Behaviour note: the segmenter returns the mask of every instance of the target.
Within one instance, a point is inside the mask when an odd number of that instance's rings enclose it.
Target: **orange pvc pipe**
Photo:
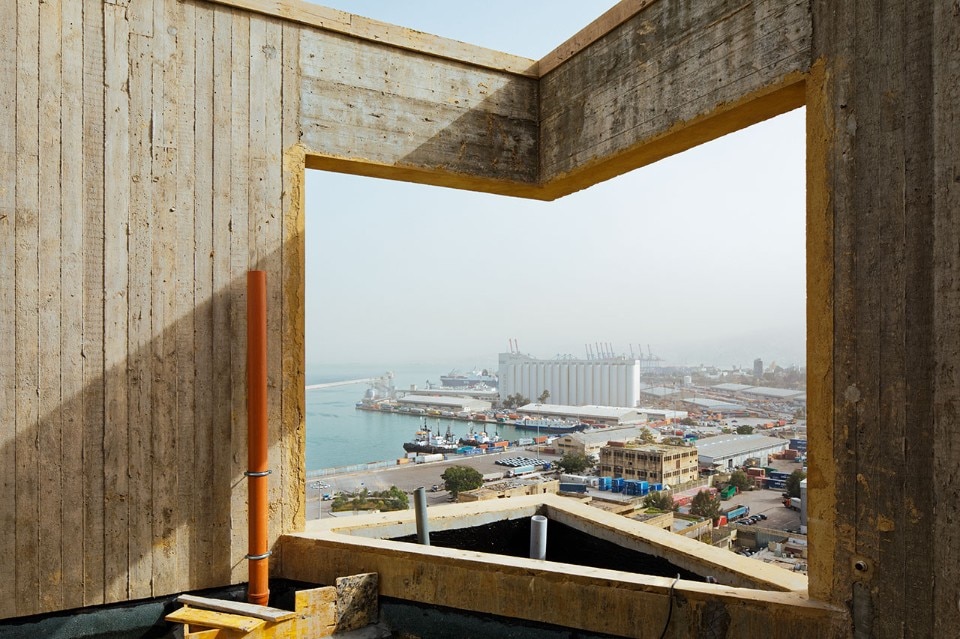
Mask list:
[[[248,602],[265,606],[269,600],[268,525],[267,481],[269,473],[267,455],[267,340],[266,305],[266,275],[264,271],[249,271],[247,278],[247,317],[248,449],[248,566],[249,571]]]

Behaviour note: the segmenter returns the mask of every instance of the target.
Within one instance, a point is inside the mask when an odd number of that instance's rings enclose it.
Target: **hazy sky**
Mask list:
[[[306,329],[308,372],[328,364],[354,363],[389,368],[414,362],[463,367],[492,366],[510,338],[518,338],[520,350],[542,358],[564,353],[583,355],[585,342],[610,342],[620,353],[639,343],[673,363],[750,364],[755,356],[782,364],[804,363],[805,297],[804,254],[804,113],[801,109],[551,203],[538,202],[315,171],[307,173],[307,306]],[[612,5],[611,1],[545,0],[462,2],[415,0],[344,0],[321,3],[343,10],[536,59],[544,55]]]

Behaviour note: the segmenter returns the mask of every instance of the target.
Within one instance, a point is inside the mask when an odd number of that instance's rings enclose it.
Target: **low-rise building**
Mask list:
[[[578,406],[554,404],[530,403],[518,408],[517,413],[528,416],[552,419],[558,419],[612,427],[641,423],[646,421],[646,417],[640,414],[636,408],[626,407],[588,405]]]
[[[468,502],[488,500],[519,496],[552,493],[556,494],[559,490],[559,480],[553,480],[543,481],[535,480],[515,479],[489,484],[475,490],[458,493],[457,502]]]
[[[483,412],[491,409],[491,402],[487,401],[463,397],[455,397],[432,395],[408,395],[396,400],[399,406],[426,409],[448,410],[454,412],[464,411],[475,412]]]
[[[766,463],[767,458],[770,454],[784,450],[789,446],[790,441],[758,434],[752,435],[725,435],[699,440],[697,445],[699,450],[699,462],[702,469],[723,470],[745,465],[747,460],[753,458],[759,458],[761,464]]]
[[[694,447],[651,444],[632,446],[618,445],[603,446],[600,451],[600,475],[674,485],[698,479],[698,450]]]
[[[558,454],[582,454],[591,457],[599,457],[601,448],[611,442],[627,442],[637,439],[641,433],[641,428],[635,427],[571,433],[559,437],[553,442]]]

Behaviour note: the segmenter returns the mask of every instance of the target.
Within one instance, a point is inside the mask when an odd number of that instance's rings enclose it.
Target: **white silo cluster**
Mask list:
[[[622,357],[613,357],[598,359],[567,359],[541,360],[517,353],[501,353],[499,357],[499,390],[501,399],[519,393],[534,402],[546,389],[550,394],[548,403],[574,406],[589,405],[632,407],[637,406],[640,398],[640,380],[641,362],[637,359]]]

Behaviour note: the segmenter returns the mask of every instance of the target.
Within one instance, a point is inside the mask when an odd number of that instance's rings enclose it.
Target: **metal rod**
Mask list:
[[[247,363],[248,423],[248,469],[246,474],[248,479],[248,602],[265,606],[269,600],[268,565],[268,518],[267,487],[269,471],[267,467],[267,345],[266,276],[265,271],[249,271],[247,279]]]
[[[536,515],[531,518],[530,547],[530,558],[535,559],[544,560],[546,556],[547,542],[547,517],[540,515]]]
[[[414,490],[414,498],[418,543],[429,546],[430,540],[429,526],[427,512],[426,492],[424,487],[420,487]]]

